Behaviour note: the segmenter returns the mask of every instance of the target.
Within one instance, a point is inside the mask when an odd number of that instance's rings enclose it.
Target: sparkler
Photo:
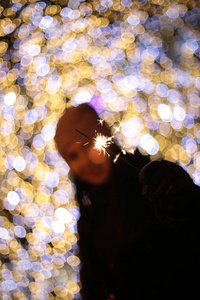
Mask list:
[[[120,156],[120,153],[116,155],[115,152],[114,154],[109,148],[109,150],[107,149],[110,145],[114,143],[113,138],[114,138],[113,136],[111,137],[105,136],[100,133],[97,133],[95,138],[91,138],[84,133],[80,131],[77,129],[75,129],[77,132],[86,137],[90,140],[94,141],[94,149],[101,151],[105,152],[103,153],[109,155],[109,153],[115,155],[114,163],[119,159],[121,160],[135,169],[139,172],[140,172],[140,169],[131,164]]]
[[[114,143],[113,138],[113,136],[110,137],[102,135],[101,133],[97,133],[96,137],[94,139],[95,143],[94,145],[94,149],[98,150],[99,151],[103,151],[105,155],[106,152],[109,156],[109,154],[106,150],[110,145]]]

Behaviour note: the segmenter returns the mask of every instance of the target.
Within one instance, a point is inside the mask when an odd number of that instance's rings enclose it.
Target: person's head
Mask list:
[[[68,164],[74,176],[80,180],[95,185],[100,185],[106,182],[109,178],[111,170],[111,162],[107,154],[104,154],[103,151],[100,152],[94,148],[94,138],[97,132],[107,136],[111,136],[111,131],[106,123],[100,124],[98,115],[92,107],[85,103],[75,107],[68,108],[60,119],[58,123],[55,137],[55,141],[59,152]]]

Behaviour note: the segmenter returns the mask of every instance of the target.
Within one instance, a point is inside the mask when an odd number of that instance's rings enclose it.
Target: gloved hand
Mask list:
[[[141,169],[139,176],[140,181],[144,186],[142,192],[142,194],[146,196],[151,200],[152,200],[168,195],[172,195],[193,191],[195,187],[195,185],[192,180],[188,173],[181,167],[171,162],[163,160],[164,161],[155,161],[151,162]]]

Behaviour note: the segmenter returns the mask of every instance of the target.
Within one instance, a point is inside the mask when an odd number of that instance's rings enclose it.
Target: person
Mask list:
[[[156,300],[199,299],[200,294],[199,287],[200,262],[199,229],[200,187],[194,184],[187,172],[181,167],[174,163],[163,160],[151,162],[137,150],[132,154],[123,154],[119,146],[114,141],[108,148],[101,150],[95,149],[95,139],[97,135],[112,137],[111,130],[106,122],[101,121],[94,108],[85,103],[75,107],[68,108],[58,122],[55,138],[56,145],[59,152],[69,165],[72,178],[76,186],[76,192],[81,214],[78,224],[80,255],[82,266],[80,273],[82,287],[81,292],[82,300],[105,300],[109,299],[122,300]]]

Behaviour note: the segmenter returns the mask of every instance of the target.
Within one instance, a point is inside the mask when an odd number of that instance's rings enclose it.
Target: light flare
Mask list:
[[[95,143],[94,144],[94,149],[98,150],[99,152],[103,151],[103,153],[109,155],[109,154],[106,150],[110,145],[114,143],[113,138],[115,137],[113,136],[110,137],[102,135],[101,133],[97,133],[95,138],[94,139]]]

